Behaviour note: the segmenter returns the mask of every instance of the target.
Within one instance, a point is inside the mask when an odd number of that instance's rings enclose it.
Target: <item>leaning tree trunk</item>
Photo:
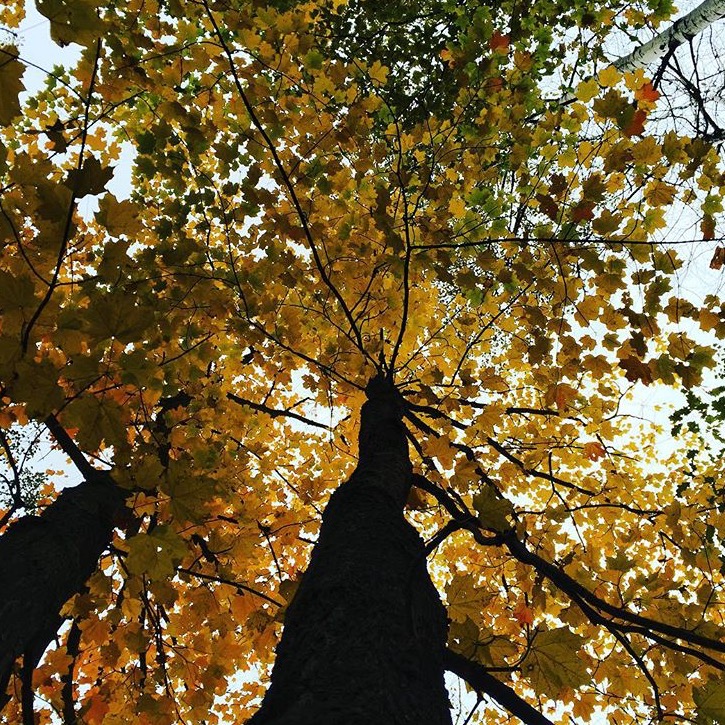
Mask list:
[[[0,709],[8,702],[6,690],[15,660],[24,655],[24,665],[32,670],[56,634],[61,621],[59,613],[62,606],[70,597],[82,590],[86,581],[96,568],[100,556],[111,540],[114,518],[123,508],[127,492],[118,488],[99,472],[98,478],[64,490],[55,501],[38,516],[27,516],[12,524],[0,539]]]
[[[391,383],[378,376],[370,382],[362,411],[358,465],[351,478],[337,489],[324,512],[320,535],[301,585],[287,612],[269,689],[260,708],[248,725],[358,725],[378,723],[428,725],[443,725],[451,723],[448,698],[444,683],[443,657],[448,630],[445,610],[427,572],[423,541],[403,515],[412,475],[402,414],[404,402]]]

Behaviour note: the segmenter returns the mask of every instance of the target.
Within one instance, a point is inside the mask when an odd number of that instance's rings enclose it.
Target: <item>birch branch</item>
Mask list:
[[[675,21],[669,28],[613,63],[614,67],[623,72],[631,72],[639,68],[643,69],[654,63],[662,60],[666,55],[670,54],[679,46],[697,36],[715,22],[725,16],[725,0],[705,0],[690,12]]]

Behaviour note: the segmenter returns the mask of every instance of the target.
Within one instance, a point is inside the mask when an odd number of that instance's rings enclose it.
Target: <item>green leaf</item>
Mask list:
[[[117,403],[109,399],[101,399],[89,396],[77,399],[68,406],[68,419],[79,429],[76,438],[78,443],[83,449],[93,451],[98,450],[103,442],[108,446],[118,447],[126,443],[127,436],[126,427],[123,421],[123,411]]]
[[[716,680],[710,680],[703,686],[693,688],[693,698],[698,710],[698,716],[697,721],[705,725],[716,724],[725,722],[725,684]]]
[[[473,505],[478,515],[479,520],[484,528],[490,529],[496,531],[505,531],[511,529],[511,523],[510,519],[514,512],[513,506],[508,500],[501,498],[491,486],[487,486],[478,493],[473,496]]]
[[[102,33],[104,25],[98,14],[95,3],[91,0],[38,0],[37,5],[38,11],[50,20],[50,28],[51,38],[61,46],[76,43],[87,46],[93,43]]]
[[[63,390],[58,384],[58,370],[48,361],[35,362],[24,359],[17,365],[17,379],[12,386],[13,397],[19,401],[25,402],[29,416],[41,418],[58,409],[64,400],[65,396]]]
[[[528,678],[537,693],[556,699],[563,689],[569,688],[573,689],[586,684],[591,680],[583,661],[577,654],[584,639],[566,627],[536,633],[531,648],[522,665],[522,671]]]
[[[189,471],[187,467],[180,463],[172,462],[167,479],[168,483],[168,491],[171,496],[171,506],[174,517],[178,520],[195,522],[201,520],[205,514],[206,505],[213,498],[215,487],[213,480],[197,473]]]
[[[86,317],[88,331],[99,341],[114,338],[125,343],[131,343],[138,339],[152,321],[149,311],[135,305],[134,299],[119,292],[118,294],[102,295],[96,296],[88,309]]]
[[[0,313],[23,308],[31,307],[35,305],[34,285],[29,276],[25,275],[17,276],[5,271],[0,270]]]

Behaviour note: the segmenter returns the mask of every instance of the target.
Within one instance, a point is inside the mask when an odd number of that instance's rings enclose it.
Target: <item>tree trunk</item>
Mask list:
[[[403,400],[392,384],[379,376],[370,381],[366,391],[368,400],[362,408],[358,466],[350,478],[334,492],[324,513],[319,539],[295,598],[288,609],[269,688],[259,711],[248,725],[360,725],[371,723],[430,725],[450,725],[450,707],[444,683],[443,658],[447,633],[447,615],[427,572],[423,541],[402,515],[412,477],[405,430],[402,422]]]
[[[23,654],[26,664],[34,667],[56,634],[61,621],[59,614],[61,607],[72,596],[81,591],[86,581],[96,568],[100,556],[111,541],[114,517],[122,510],[126,493],[99,475],[97,479],[64,490],[55,501],[38,516],[27,516],[12,524],[0,539],[0,710],[7,702],[6,690],[15,660]]]

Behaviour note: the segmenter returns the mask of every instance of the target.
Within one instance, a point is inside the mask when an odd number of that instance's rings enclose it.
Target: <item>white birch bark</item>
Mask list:
[[[643,69],[654,63],[662,60],[667,53],[693,38],[719,19],[725,17],[725,0],[704,0],[701,4],[685,15],[674,22],[669,28],[623,57],[613,63],[614,67],[623,72],[631,72],[639,68]]]

